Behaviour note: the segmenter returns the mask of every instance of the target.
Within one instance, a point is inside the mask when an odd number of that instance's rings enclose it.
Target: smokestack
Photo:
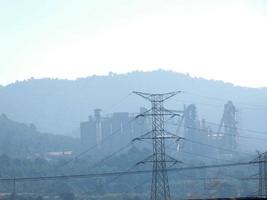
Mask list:
[[[101,112],[102,110],[98,108],[94,110],[94,116],[97,121],[100,121],[101,117]]]

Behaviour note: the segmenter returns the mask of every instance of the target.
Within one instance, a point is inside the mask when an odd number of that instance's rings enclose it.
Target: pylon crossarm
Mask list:
[[[167,115],[167,113],[173,115],[172,117],[181,116],[182,116],[180,113],[175,111],[164,108],[163,112],[164,111]]]
[[[162,96],[162,99],[159,101],[164,101],[178,94],[179,93],[183,92],[181,91],[176,91],[167,93],[157,94],[153,94],[142,92],[133,91],[133,93],[138,95],[150,101],[151,101],[151,97],[156,96]]]
[[[259,153],[261,152],[257,150],[256,152],[258,156],[256,157],[258,158],[256,158],[251,161],[250,162],[250,163],[254,163],[257,162],[258,163],[260,161],[263,154],[264,153]]]
[[[165,156],[165,160],[161,160],[157,162],[175,163],[174,164],[180,163],[184,163],[183,162],[176,159],[170,156],[166,155]],[[152,163],[154,162],[153,157],[154,156],[156,155],[154,154],[153,154],[149,156],[143,160],[137,163],[136,165],[148,163]]]
[[[136,117],[134,118],[145,117],[150,113],[152,109],[150,109],[136,116]]]
[[[173,163],[175,164],[180,163],[184,163],[181,161],[173,161],[161,160],[157,162],[162,163]],[[141,161],[137,163],[137,165],[142,164],[148,163],[152,163],[155,161],[151,160],[147,160],[149,161]]]
[[[134,138],[134,140],[133,138],[131,142],[133,143],[137,141],[141,141],[143,139],[139,138]]]
[[[178,136],[172,133],[165,130],[164,133],[165,131],[165,136],[172,136],[176,138],[178,137]]]
[[[151,94],[142,92],[133,91],[133,93],[138,95],[150,101],[151,100],[150,96],[151,98]]]
[[[171,138],[176,139],[176,141],[184,140],[186,138],[182,137],[181,137],[177,135],[167,131],[165,131],[165,136],[169,137],[173,137]]]
[[[147,136],[151,135],[152,135],[152,131],[150,131],[148,132],[143,135],[142,135],[139,137],[133,139],[132,142],[144,140],[142,139],[151,139],[151,136],[149,137]]]
[[[161,139],[166,139],[170,138],[171,139],[176,139],[178,140],[185,139],[172,133],[164,130],[163,128],[162,130],[158,130],[164,133],[163,135],[157,135],[156,137],[152,137],[153,133],[153,130],[146,133],[147,134],[142,135],[139,137],[137,138],[141,140],[144,139],[158,139],[163,138]],[[150,137],[146,137],[148,136],[150,135]]]
[[[251,161],[248,163],[252,164],[265,163],[267,163],[267,161],[263,161],[265,160],[261,161],[257,160],[259,161]]]
[[[172,110],[168,109],[166,109],[174,113],[177,113],[182,115],[186,112],[183,110],[176,110],[170,109]]]
[[[135,164],[137,165],[144,164],[149,162],[153,162],[153,155],[151,155],[149,156],[143,160]]]
[[[176,159],[168,155],[165,155],[165,162],[171,162],[177,164],[178,163],[182,164],[183,162]]]
[[[172,92],[163,94],[163,98],[162,101],[164,101],[178,94],[179,93],[183,92],[181,91],[174,91],[176,92]]]
[[[156,116],[169,116],[174,117],[179,115],[175,115],[171,113],[161,113],[159,114],[149,113],[144,115],[140,114],[140,115],[145,116],[153,116],[151,117]]]
[[[143,138],[144,139],[176,139],[176,137],[172,136],[155,136],[157,137]]]

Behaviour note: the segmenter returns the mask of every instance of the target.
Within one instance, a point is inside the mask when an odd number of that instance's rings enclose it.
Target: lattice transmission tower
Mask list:
[[[167,163],[175,163],[180,162],[175,159],[165,154],[165,140],[172,138],[178,140],[180,139],[175,135],[170,133],[165,130],[165,125],[164,120],[165,116],[171,116],[169,117],[180,116],[174,111],[165,109],[163,105],[166,100],[181,92],[179,91],[177,92],[173,92],[161,94],[154,94],[139,92],[132,92],[138,95],[151,102],[152,108],[148,110],[144,113],[139,116],[152,116],[152,130],[137,139],[139,140],[144,139],[151,139],[153,148],[153,154],[144,160],[139,163],[149,162],[153,163],[152,180],[150,198],[150,200],[169,200],[171,199],[167,173]]]
[[[258,158],[259,164],[259,186],[258,195],[261,197],[267,198],[267,179],[266,181],[267,177],[267,152],[263,152],[265,153],[259,154]]]

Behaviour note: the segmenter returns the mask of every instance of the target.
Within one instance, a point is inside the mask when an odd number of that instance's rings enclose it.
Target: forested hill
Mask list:
[[[122,75],[110,74],[107,76],[94,76],[72,80],[44,79],[33,79],[16,83],[0,88],[0,113],[4,113],[14,120],[29,123],[34,123],[40,131],[51,132],[57,134],[62,134],[77,135],[80,121],[86,120],[88,116],[94,108],[102,108],[103,112],[126,111],[137,112],[140,106],[150,106],[145,100],[133,95],[126,96],[134,90],[149,92],[167,92],[177,90],[186,91],[168,102],[168,107],[182,110],[183,104],[195,103],[198,109],[198,116],[214,122],[219,123],[223,110],[223,106],[228,100],[232,100],[239,110],[241,115],[240,120],[240,124],[245,128],[250,128],[267,131],[266,119],[267,117],[267,97],[267,88],[262,88],[258,89],[239,87],[224,82],[191,77],[187,75],[166,71],[160,70],[151,72],[134,72]]]
[[[66,151],[72,151],[79,147],[78,146],[79,142],[72,138],[64,136],[58,135],[47,134],[38,132],[33,124],[28,125],[21,123],[16,122],[11,120],[5,115],[0,115],[0,155],[5,155],[13,157],[22,158],[26,158],[24,157],[31,158],[42,157],[47,156],[47,152]]]

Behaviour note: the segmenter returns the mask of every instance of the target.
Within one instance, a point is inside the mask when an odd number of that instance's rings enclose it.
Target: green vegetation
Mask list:
[[[27,125],[22,123],[15,122],[9,119],[6,115],[2,114],[0,117],[0,155],[5,155],[18,158],[33,158],[44,157],[48,152],[63,151],[63,150],[68,151],[72,151],[77,149],[79,145],[79,140],[64,136],[55,135],[44,133],[40,133],[36,128],[34,124]]]

